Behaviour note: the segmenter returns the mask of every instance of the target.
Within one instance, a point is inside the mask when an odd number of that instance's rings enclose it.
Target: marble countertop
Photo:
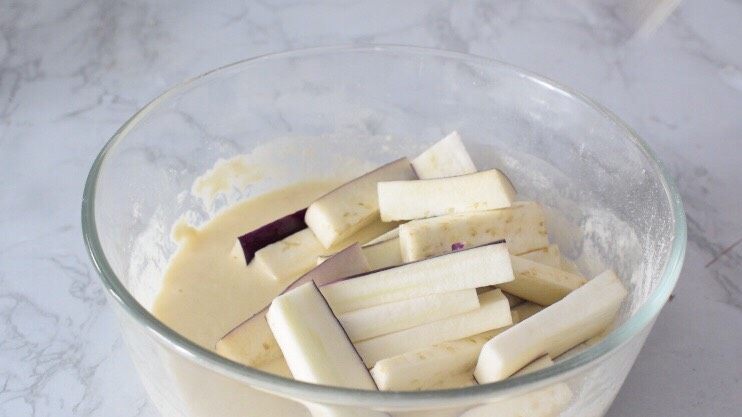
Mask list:
[[[311,46],[361,42],[411,44],[469,52],[508,61],[573,86],[617,112],[652,145],[676,179],[688,212],[689,243],[685,267],[671,302],[665,308],[608,416],[740,416],[742,399],[742,191],[742,2],[731,0],[686,1],[651,37],[637,40],[629,23],[606,1],[440,1],[318,2],[309,0],[238,2],[228,1],[0,0],[0,416],[57,416],[154,417],[158,413],[148,401],[122,343],[119,329],[82,244],[79,214],[84,179],[96,153],[124,120],[169,85],[220,65],[259,54]]]

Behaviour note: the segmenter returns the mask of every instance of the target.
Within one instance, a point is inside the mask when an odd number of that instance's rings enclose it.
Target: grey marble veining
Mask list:
[[[362,42],[412,44],[469,52],[508,61],[573,86],[615,111],[650,142],[678,183],[688,212],[689,244],[685,268],[673,298],[662,313],[609,416],[731,416],[740,414],[742,327],[742,152],[742,2],[730,0],[686,1],[655,34],[644,40],[632,37],[632,28],[610,1],[539,2],[518,0],[453,2],[446,1],[370,2],[267,1],[241,2],[152,1],[0,0],[0,416],[156,416],[133,370],[119,335],[117,325],[86,256],[80,235],[79,209],[84,179],[95,154],[123,121],[167,86],[211,68],[254,55],[309,46]]]

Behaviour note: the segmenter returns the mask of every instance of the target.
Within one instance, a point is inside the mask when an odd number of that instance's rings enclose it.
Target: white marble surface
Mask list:
[[[613,109],[649,141],[677,179],[688,213],[690,239],[686,265],[672,301],[666,307],[608,416],[742,416],[742,243],[742,17],[742,2],[731,0],[685,1],[668,22],[646,41],[630,41],[630,30],[611,8],[588,1],[446,1],[320,2],[300,0],[269,2],[101,0],[0,0],[0,416],[155,416],[128,359],[113,316],[82,246],[79,210],[84,179],[94,156],[118,126],[140,106],[171,84],[214,67],[257,54],[317,45],[362,42],[411,44],[471,52],[511,62],[571,85]]]

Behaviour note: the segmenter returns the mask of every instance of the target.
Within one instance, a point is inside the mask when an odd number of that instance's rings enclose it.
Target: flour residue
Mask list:
[[[191,194],[202,201],[206,207],[212,208],[217,197],[221,195],[225,195],[234,190],[242,190],[264,178],[263,171],[258,163],[249,159],[248,155],[241,155],[228,159],[221,159],[216,162],[214,167],[195,180],[191,190]]]

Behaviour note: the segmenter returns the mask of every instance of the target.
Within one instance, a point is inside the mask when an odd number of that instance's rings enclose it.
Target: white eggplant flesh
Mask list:
[[[376,390],[376,386],[358,354],[324,298],[315,284],[310,282],[292,290],[274,299],[268,310],[266,317],[271,330],[295,379],[306,382],[349,388]]]
[[[550,305],[558,301],[587,282],[584,277],[574,274],[520,257],[511,255],[511,263],[515,277],[513,281],[498,285],[503,290],[529,301],[546,306]]]
[[[476,310],[412,328],[356,343],[356,349],[363,359],[364,363],[371,369],[378,361],[438,343],[455,340],[471,336],[487,331],[511,325],[512,319],[508,302],[500,290],[496,290],[481,295],[480,300],[481,307]]]
[[[265,364],[282,358],[281,350],[276,342],[265,318],[264,311],[237,326],[218,341],[215,347],[216,352],[222,356],[239,363],[249,366],[258,368]]]
[[[316,265],[315,259],[326,251],[310,229],[304,229],[282,240],[264,247],[256,252],[253,261],[259,268],[267,272],[269,276],[280,282],[289,281],[313,269]]]
[[[534,303],[529,302],[525,302],[511,308],[511,314],[513,319],[513,323],[515,324],[519,323],[528,318],[543,310],[544,307]]]
[[[498,329],[492,330],[458,340],[444,342],[418,349],[378,361],[371,372],[380,390],[399,391],[412,391],[438,388],[442,386],[453,387],[449,381],[463,374],[471,378],[481,348],[488,341],[509,327],[505,327]],[[541,310],[540,306],[530,303],[524,303],[510,310],[514,325]]]
[[[556,357],[575,346],[599,334],[612,323],[627,293],[623,285],[613,271],[608,270],[594,278],[562,299],[529,318],[494,337],[484,345],[480,354],[475,371],[475,377],[480,384],[503,380],[537,358],[546,354]]]
[[[470,289],[499,284],[514,280],[509,254],[504,243],[496,243],[407,264],[350,278],[322,287],[322,291],[337,315],[377,305],[435,294],[465,289]]]
[[[549,246],[543,209],[535,202],[517,202],[512,207],[488,211],[448,215],[426,219],[416,220],[400,225],[400,244],[404,262],[410,262],[452,252],[462,248],[469,248],[505,239],[511,254],[518,254]]]
[[[465,147],[459,134],[454,131],[433,145],[413,160],[412,164],[419,178],[424,179],[428,179],[448,177],[462,175],[477,172],[476,167]]]
[[[578,266],[572,261],[563,255],[557,244],[552,244],[547,247],[521,254],[519,256],[530,260],[556,268],[558,268],[570,273],[577,275],[582,275]]]
[[[414,327],[478,309],[480,305],[476,290],[471,289],[437,294],[390,303],[383,304],[339,315],[338,319],[343,326],[352,342],[356,342]]]
[[[378,168],[339,187],[313,202],[307,209],[305,217],[305,222],[325,248],[330,248],[335,243],[345,239],[379,218],[377,183],[381,181],[404,180],[417,179],[410,163],[405,157]]]
[[[427,218],[450,214],[492,210],[511,206],[515,198],[515,190],[507,176],[497,169],[493,169],[476,173],[452,177],[422,180],[378,182],[378,189],[379,206],[381,219],[385,222],[411,220]]]
[[[255,368],[276,375],[281,376],[285,378],[293,379],[291,372],[285,360],[282,355],[280,357],[274,360],[260,365]]]
[[[362,248],[363,253],[369,263],[371,270],[376,270],[399,266],[404,263],[398,238],[392,238],[392,239],[369,245],[364,245]]]
[[[552,244],[546,247],[538,249],[519,255],[523,258],[542,264],[555,268],[561,269],[562,265],[562,257],[558,245]]]
[[[304,229],[282,240],[267,246],[257,251],[254,256],[253,262],[273,279],[282,283],[289,283],[306,273],[319,264],[318,259],[326,259],[346,248],[357,243],[362,244],[380,233],[388,231],[391,225],[379,221],[375,221],[331,248],[326,250],[310,229]],[[239,242],[234,246],[233,253],[238,252],[241,257],[242,249]]]

